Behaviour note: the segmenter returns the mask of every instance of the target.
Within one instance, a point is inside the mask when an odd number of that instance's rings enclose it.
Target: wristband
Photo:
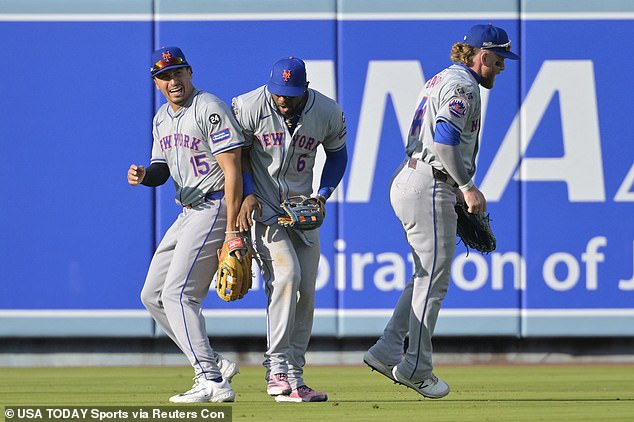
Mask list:
[[[245,197],[250,194],[254,193],[253,180],[251,174],[243,171],[242,173],[243,185],[243,196],[246,196]]]
[[[462,185],[459,186],[459,189],[463,192],[467,191],[468,190],[475,185],[472,179],[470,179],[466,184]]]
[[[333,187],[322,187],[318,190],[318,194],[326,199],[328,199],[334,191],[336,189]]]

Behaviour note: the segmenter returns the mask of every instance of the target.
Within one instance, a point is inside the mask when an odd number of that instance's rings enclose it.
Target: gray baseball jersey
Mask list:
[[[437,157],[434,140],[435,128],[438,121],[443,120],[452,125],[461,135],[458,147],[466,170],[470,178],[475,172],[475,159],[478,149],[478,141],[480,125],[481,107],[479,84],[467,68],[463,65],[455,64],[440,72],[427,82],[419,97],[419,101],[409,133],[406,154],[416,159],[431,165],[442,171],[442,165]]]
[[[308,89],[308,98],[299,123],[294,133],[289,133],[283,118],[277,111],[276,107],[265,85],[255,90],[237,97],[233,99],[233,112],[244,130],[246,140],[245,147],[250,148],[255,191],[262,204],[262,223],[275,224],[277,216],[284,214],[280,206],[281,202],[289,197],[300,195],[310,196],[312,192],[313,170],[317,149],[321,144],[326,151],[336,151],[345,147],[346,127],[342,110],[335,101],[312,89]]]
[[[460,151],[465,169],[470,176],[474,174],[480,123],[480,100],[479,81],[466,66],[454,64],[441,72],[427,82],[421,94],[419,104],[414,114],[406,150],[407,156],[392,181],[390,195],[391,204],[402,225],[405,235],[414,255],[414,274],[402,293],[381,338],[369,350],[376,359],[391,367],[396,365],[398,376],[417,383],[432,376],[432,338],[441,305],[450,283],[450,273],[456,245],[456,214],[454,210],[457,188],[431,169],[444,170],[437,156],[434,139],[436,124],[441,120],[448,122],[460,133],[460,143],[454,147]],[[409,346],[403,356],[404,338],[409,334]]]
[[[167,163],[176,188],[176,202],[180,205],[195,205],[203,201],[205,195],[210,192],[222,190],[224,186],[224,176],[222,170],[214,158],[215,154],[241,146],[244,142],[240,129],[227,105],[214,95],[200,90],[195,90],[187,105],[174,112],[166,103],[159,109],[153,120],[153,136],[152,163],[158,162]]]
[[[184,353],[193,367],[197,376],[214,379],[221,375],[217,362],[218,357],[210,345],[201,308],[201,304],[209,292],[210,285],[218,265],[217,250],[224,244],[227,216],[227,207],[224,198],[224,174],[213,155],[241,147],[245,141],[229,107],[214,95],[195,89],[189,100],[175,112],[167,103],[159,109],[154,119],[152,162],[167,163],[176,187],[176,202],[184,207],[182,211],[168,230],[155,251],[141,294],[141,300],[156,322]]]
[[[270,374],[287,374],[290,385],[294,389],[305,384],[302,377],[306,351],[312,330],[314,309],[315,284],[320,256],[318,230],[298,231],[277,225],[277,216],[284,214],[279,203],[291,196],[312,194],[313,170],[317,148],[321,145],[328,151],[337,151],[345,147],[346,133],[345,121],[341,108],[331,99],[312,89],[308,89],[308,97],[294,132],[290,133],[282,116],[278,111],[265,85],[255,90],[233,99],[233,111],[244,130],[253,174],[254,192],[262,206],[262,220],[256,221],[253,231],[253,241],[259,260],[268,298],[267,309],[267,348],[264,365],[267,369],[267,381]]]

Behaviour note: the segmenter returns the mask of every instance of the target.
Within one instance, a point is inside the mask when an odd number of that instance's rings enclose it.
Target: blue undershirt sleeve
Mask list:
[[[246,171],[242,170],[243,188],[243,196],[245,197],[250,194],[254,193],[254,190],[253,179],[250,173]]]
[[[342,179],[346,169],[348,158],[345,144],[342,148],[336,151],[325,151],[326,155],[326,159],[320,181],[320,187],[317,193],[327,199],[328,199]]]
[[[460,144],[460,134],[458,130],[453,126],[449,123],[443,120],[439,120],[436,124],[436,129],[434,137],[434,142],[442,144],[455,146]]]

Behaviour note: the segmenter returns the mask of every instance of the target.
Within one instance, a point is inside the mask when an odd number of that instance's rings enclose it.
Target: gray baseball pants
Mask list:
[[[454,188],[448,184],[434,178],[431,166],[419,161],[413,166],[406,160],[393,178],[390,191],[391,204],[402,225],[414,259],[414,273],[401,295],[382,336],[370,350],[382,362],[389,365],[398,365],[398,372],[412,380],[419,380],[429,378],[432,372],[432,338],[440,308],[450,282],[450,272],[456,244],[456,215],[454,209],[456,198]],[[409,345],[403,356],[404,338],[409,333]]]
[[[256,221],[254,232],[254,242],[260,263],[268,301],[267,306],[267,348],[263,365],[267,368],[266,379],[270,374],[287,373],[290,386],[294,389],[304,384],[303,377],[303,368],[305,364],[305,355],[312,331],[315,299],[315,286],[320,255],[319,230],[306,231],[302,234],[310,239],[310,246],[292,229],[288,229],[275,224],[269,226]]]
[[[141,300],[154,319],[168,336],[172,339],[185,355],[193,367],[196,376],[203,376],[207,379],[215,379],[221,375],[216,362],[216,355],[210,344],[201,305],[208,293],[210,285],[218,265],[217,250],[222,247],[225,238],[226,206],[224,199],[213,199],[189,209],[185,208],[165,234],[154,254],[141,294]]]

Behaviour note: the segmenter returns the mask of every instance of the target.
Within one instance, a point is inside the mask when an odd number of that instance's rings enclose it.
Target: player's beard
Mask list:
[[[297,108],[294,104],[290,103],[288,101],[283,104],[282,105],[278,104],[277,105],[278,110],[283,117],[288,118],[293,117],[296,113]]]
[[[278,100],[274,100],[278,110],[282,116],[286,118],[290,118],[294,116],[297,112],[297,110],[301,110],[307,98],[307,94],[303,94],[300,100],[295,101],[288,98],[298,98],[296,97],[287,97],[284,101]]]
[[[492,75],[492,76],[485,78],[486,77],[482,77],[480,83],[484,88],[491,89],[493,88],[495,81],[495,75]]]

